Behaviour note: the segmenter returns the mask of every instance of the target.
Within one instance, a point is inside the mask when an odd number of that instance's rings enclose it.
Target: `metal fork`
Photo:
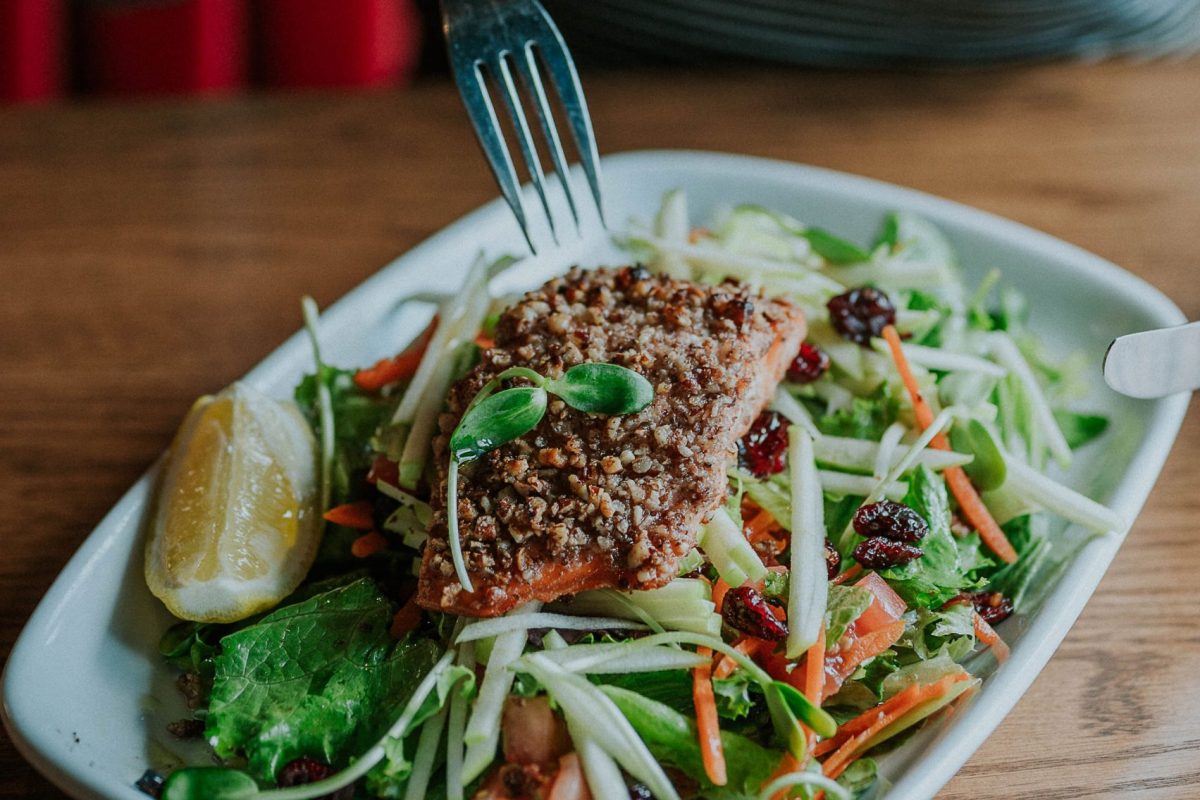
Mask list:
[[[545,176],[524,110],[521,89],[533,97],[533,105],[554,169],[558,173],[576,229],[580,229],[579,216],[563,149],[541,74],[546,73],[559,100],[602,224],[606,227],[601,199],[598,152],[578,73],[561,34],[538,0],[441,0],[443,27],[454,77],[478,139],[504,197],[517,220],[531,250],[536,254],[515,168],[489,90],[489,84],[501,95],[517,138],[523,160],[544,211],[555,243],[559,241],[545,186]]]

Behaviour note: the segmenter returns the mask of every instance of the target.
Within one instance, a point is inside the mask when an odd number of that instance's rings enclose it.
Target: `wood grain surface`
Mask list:
[[[495,194],[452,87],[437,81],[403,93],[261,97],[202,103],[95,104],[0,112],[0,657],[6,657],[22,625],[63,564],[108,509],[164,447],[193,398],[236,379],[297,327],[296,297],[305,292],[328,304],[398,254]],[[665,147],[728,150],[806,162],[908,185],[1010,217],[1097,252],[1161,287],[1195,320],[1200,312],[1200,61],[1185,63],[1062,65],[968,74],[830,74],[817,72],[643,73],[584,75],[602,151]],[[1080,620],[1026,697],[940,796],[947,800],[1200,797],[1200,423],[1189,419],[1147,508]],[[60,796],[0,737],[0,798],[52,798]]]

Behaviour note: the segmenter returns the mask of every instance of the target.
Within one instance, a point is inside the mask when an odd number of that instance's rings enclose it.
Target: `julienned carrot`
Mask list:
[[[966,679],[966,674],[947,676],[931,684],[920,686],[914,685],[902,691],[881,705],[844,724],[839,732],[839,737],[845,729],[848,734],[835,751],[822,764],[822,771],[828,778],[835,779],[858,757],[856,751],[876,734],[922,704],[944,695],[954,683]]]
[[[855,563],[835,577],[831,582],[833,585],[839,585],[858,576],[863,571],[861,565]]]
[[[1018,557],[1003,531],[990,513],[962,468],[955,466],[942,471],[946,482],[959,504],[962,513],[980,534],[981,539],[990,550],[1006,563],[1014,563]],[[948,443],[942,449],[950,449]]]
[[[371,530],[374,526],[372,507],[370,501],[360,501],[352,503],[344,504],[330,509],[324,514],[324,519],[331,523],[350,528],[361,530]]]
[[[881,716],[889,716],[898,708],[911,707],[911,699],[920,689],[920,685],[914,684],[901,691],[882,703],[843,723],[835,736],[819,743],[814,750],[814,755],[820,757],[839,748],[848,738],[870,728]]]
[[[1004,562],[1013,564],[1017,559],[1017,554],[979,496],[966,474],[959,466],[947,467],[943,472],[946,482],[957,501],[963,514],[978,532],[984,544]],[[917,422],[923,431],[935,421],[932,410],[920,392],[920,388],[903,351],[900,337],[894,326],[888,324],[881,333],[887,342],[899,374],[910,396]],[[931,446],[943,450],[952,450],[944,434],[939,432],[931,441]]]
[[[711,594],[716,613],[720,614],[722,612],[725,595],[731,587],[723,579],[718,577],[713,585]]]
[[[902,618],[858,638],[842,653],[843,665],[851,671],[867,659],[878,655],[893,645],[903,633],[906,623]]]
[[[735,650],[748,657],[753,658],[759,650],[764,641],[751,636],[743,636],[732,645]],[[738,666],[737,661],[728,655],[723,655],[717,660],[713,674],[713,678],[727,678]],[[774,643],[768,643],[773,647]]]
[[[727,782],[726,765],[712,683],[712,669],[711,660],[693,669],[693,700],[695,708],[700,748],[706,774],[713,785],[722,786]],[[711,659],[712,650],[705,647],[698,647],[697,652],[702,656]]]
[[[765,510],[761,509],[745,523],[746,538],[753,543],[766,538],[776,538],[775,533],[781,530],[781,527],[771,514]]]
[[[816,642],[806,651],[805,660],[805,669],[803,693],[816,707],[820,707],[823,700],[823,689],[826,676],[824,666],[826,645],[825,626],[821,625]],[[810,751],[815,741],[816,733],[804,725]]]
[[[990,647],[997,660],[1002,663],[1010,656],[1010,649],[1006,643],[992,627],[978,612],[974,612],[974,630],[977,638],[985,645]]]
[[[778,766],[775,771],[763,784],[764,787],[781,776],[800,770],[802,765],[790,752],[785,752]],[[791,790],[787,788],[781,790],[772,796],[771,800],[785,800]]]
[[[474,342],[478,346],[483,349],[489,349],[495,346],[495,339],[481,332],[475,337]]]
[[[353,378],[356,385],[365,391],[378,391],[388,385],[411,377],[416,371],[423,357],[437,322],[436,316],[418,339],[401,353],[393,357],[380,360],[374,366],[357,371]]]
[[[806,669],[804,689],[805,696],[815,705],[819,707],[823,700],[824,672],[824,665],[826,646],[826,630],[822,624],[816,641],[809,649],[806,654]]]
[[[378,532],[372,530],[354,540],[351,546],[351,554],[358,558],[365,558],[386,549],[387,545],[387,540]]]

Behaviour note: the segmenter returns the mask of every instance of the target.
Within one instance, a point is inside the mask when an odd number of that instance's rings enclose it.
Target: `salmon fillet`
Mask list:
[[[595,588],[652,589],[674,578],[681,558],[694,548],[699,528],[728,496],[727,467],[736,452],[736,444],[769,400],[805,335],[801,310],[786,300],[766,298],[736,283],[708,286],[651,274],[640,266],[586,271],[575,269],[528,294],[501,315],[493,346],[482,353],[481,362],[451,388],[434,445],[438,478],[432,495],[433,521],[421,564],[417,601],[426,608],[471,616],[496,616],[532,599],[545,601]],[[524,365],[552,379],[583,362],[611,362],[640,372],[655,388],[655,400],[637,414],[609,417],[578,412],[552,396],[545,416],[534,430],[461,468],[458,505],[460,533],[466,564],[476,591],[464,592],[456,577],[448,545],[445,506],[449,438],[468,403],[488,380],[509,366]]]

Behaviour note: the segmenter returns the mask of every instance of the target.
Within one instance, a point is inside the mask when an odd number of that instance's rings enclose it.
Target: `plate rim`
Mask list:
[[[822,189],[851,198],[870,196],[873,201],[950,221],[1010,244],[1038,250],[1047,257],[1100,280],[1109,291],[1127,296],[1130,305],[1165,326],[1187,321],[1179,307],[1151,283],[1103,258],[1063,240],[988,211],[914,189],[855,174],[785,160],[702,150],[651,149],[619,152],[604,156],[601,164],[630,170],[671,168],[700,183],[710,177],[747,176],[750,182],[786,180],[803,186],[819,178],[831,183]],[[1008,665],[989,677],[969,710],[974,726],[945,725],[915,759],[925,767],[907,770],[888,792],[891,797],[930,797],[950,779],[995,729],[1038,676],[1077,619],[1126,537],[1127,533],[1091,540],[1072,560],[1042,603],[1057,605],[1056,614],[1036,613]],[[75,797],[143,798],[130,784],[115,793],[111,782],[80,764],[27,719],[18,696],[22,684],[14,679],[36,663],[35,634],[53,623],[56,614],[78,592],[87,592],[88,563],[104,550],[119,545],[130,518],[141,513],[156,466],[152,466],[129,488],[86,537],[38,603],[14,643],[0,680],[0,718],[17,752],[54,784]],[[1158,479],[1186,414],[1190,392],[1148,402],[1156,409],[1140,439],[1137,453],[1112,493],[1109,503],[1134,523]],[[499,196],[453,221],[382,267],[329,306],[323,317],[332,328],[352,323],[356,305],[379,286],[448,243],[497,224],[494,218],[509,214]],[[263,382],[287,367],[306,344],[299,330],[252,367],[243,379]],[[955,737],[941,735],[953,727]],[[515,224],[505,220],[516,236]]]

